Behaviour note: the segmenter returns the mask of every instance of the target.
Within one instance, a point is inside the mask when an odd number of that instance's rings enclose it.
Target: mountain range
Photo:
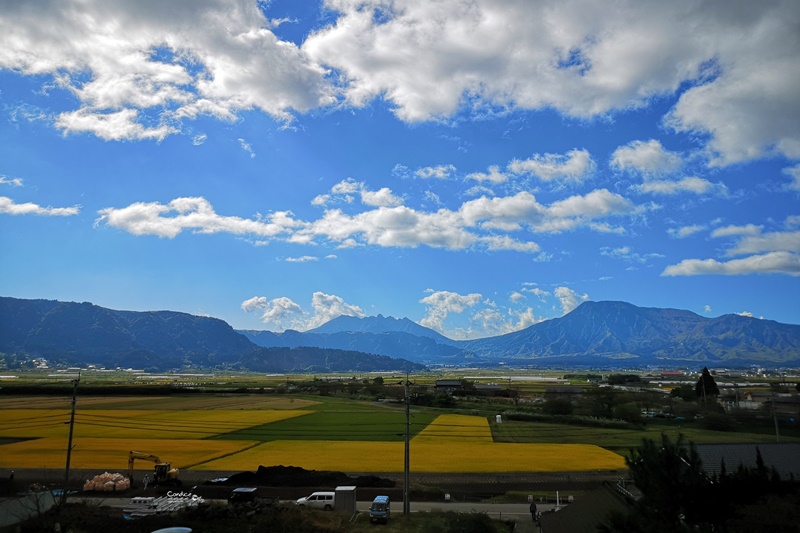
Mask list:
[[[78,303],[43,300],[28,300],[0,297],[0,354],[6,354],[6,360],[21,361],[44,357],[50,364],[82,365],[93,364],[109,368],[135,368],[159,371],[190,368],[251,370],[261,372],[326,372],[408,370],[422,370],[423,365],[381,355],[316,347],[266,348],[255,345],[225,322],[219,319],[169,311],[136,312],[111,310],[88,303]]]
[[[800,366],[800,326],[732,314],[710,319],[685,310],[638,307],[626,302],[585,302],[565,316],[541,322],[514,333],[474,340],[453,340],[406,318],[340,316],[315,329],[304,332],[289,330],[279,333],[267,331],[235,330],[219,319],[169,311],[136,312],[111,310],[90,304],[0,297],[0,353],[39,357],[60,363],[164,369],[185,368],[237,368],[265,372],[414,370],[437,365],[508,366],[674,367],[679,366]]]

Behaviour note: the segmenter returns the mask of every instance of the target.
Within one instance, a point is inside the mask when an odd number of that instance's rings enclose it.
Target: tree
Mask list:
[[[662,434],[660,444],[651,439],[643,439],[641,447],[632,450],[626,460],[632,480],[643,496],[636,503],[632,515],[626,520],[627,526],[621,529],[620,517],[616,517],[612,526],[606,525],[606,531],[621,531],[677,532],[689,530],[692,524],[700,523],[704,512],[706,494],[711,482],[703,473],[701,462],[693,444],[685,445],[683,435],[679,435],[677,442],[672,442],[666,434]],[[633,527],[638,523],[643,527]]]
[[[695,392],[697,397],[702,399],[704,404],[706,403],[706,399],[709,395],[715,397],[719,395],[719,390],[713,377],[710,373],[707,367],[704,367],[700,378],[695,386]]]
[[[542,406],[542,413],[550,415],[570,415],[573,411],[573,405],[568,399],[562,398],[554,398],[546,401]]]

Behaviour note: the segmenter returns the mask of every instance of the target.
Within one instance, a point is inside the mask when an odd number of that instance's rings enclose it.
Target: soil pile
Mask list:
[[[347,486],[351,485],[360,487],[391,488],[395,486],[395,481],[371,475],[363,476],[350,476],[342,472],[307,470],[296,466],[279,466],[259,466],[257,472],[243,472],[232,475],[222,484],[227,485],[250,486],[291,487],[328,486]]]

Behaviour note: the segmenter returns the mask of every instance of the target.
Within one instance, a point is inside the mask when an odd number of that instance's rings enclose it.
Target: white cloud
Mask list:
[[[140,113],[134,109],[124,109],[117,111],[100,111],[84,109],[62,113],[55,122],[55,126],[60,129],[66,134],[73,133],[91,133],[104,140],[162,140],[169,135],[177,132],[177,129],[166,124],[161,124],[151,127],[147,127],[140,122]]]
[[[789,189],[800,191],[800,164],[794,166],[783,169],[783,173],[791,177],[792,181],[789,185]]]
[[[712,312],[712,307],[709,305],[705,305],[704,310],[704,312],[708,313]]]
[[[207,135],[205,134],[201,134],[194,136],[192,139],[192,144],[195,146],[199,146],[203,144],[204,144],[207,139]]]
[[[261,237],[274,237],[296,228],[300,223],[292,219],[289,212],[277,212],[268,216],[266,220],[243,219],[239,217],[225,216],[218,215],[207,200],[199,198],[178,198],[165,205],[155,202],[147,203],[139,202],[123,208],[106,208],[98,211],[100,216],[95,222],[96,226],[103,222],[109,226],[126,231],[134,235],[155,235],[161,237],[174,238],[186,229],[200,234],[227,233],[238,235],[253,235]]]
[[[276,331],[288,329],[295,329],[304,322],[304,314],[302,309],[297,303],[286,297],[281,297],[270,300],[263,296],[261,297],[254,297],[242,302],[241,307],[243,311],[248,312],[263,311],[260,318],[262,322]]]
[[[636,263],[645,264],[652,259],[662,258],[666,256],[659,253],[653,253],[641,254],[626,246],[627,247],[611,248],[605,247],[601,248],[601,255],[623,259],[623,260]]]
[[[611,217],[625,217],[634,215],[642,209],[619,195],[603,189],[593,191],[585,195],[575,195],[547,206],[539,203],[531,193],[522,192],[510,197],[480,198],[467,201],[456,211],[443,208],[429,212],[402,206],[383,206],[400,201],[387,188],[372,193],[362,183],[352,180],[344,180],[332,188],[333,195],[317,196],[312,203],[325,206],[334,197],[349,197],[351,193],[359,193],[365,205],[378,204],[377,208],[350,214],[341,209],[326,209],[322,217],[312,221],[297,220],[289,211],[277,212],[251,219],[217,214],[209,201],[203,198],[178,198],[166,204],[138,202],[122,208],[107,208],[100,210],[95,226],[103,224],[137,235],[151,235],[173,238],[185,230],[201,234],[220,233],[258,237],[261,245],[274,238],[301,245],[315,244],[324,239],[340,247],[367,245],[386,247],[416,247],[421,245],[452,250],[462,250],[476,247],[492,251],[507,250],[528,253],[539,251],[539,245],[528,238],[517,238],[507,234],[511,232],[557,233],[585,228],[597,231],[614,231],[602,221]]]
[[[564,286],[560,286],[555,289],[554,294],[561,304],[563,314],[567,314],[576,308],[582,303],[589,300],[588,294],[581,295],[569,288]]]
[[[66,133],[88,132],[108,140],[161,139],[180,130],[180,120],[204,114],[232,121],[240,111],[256,108],[280,120],[288,120],[293,110],[303,112],[334,102],[334,91],[325,80],[326,69],[308,59],[296,45],[276,38],[257,3],[247,0],[208,0],[188,3],[179,1],[148,4],[146,8],[134,2],[95,0],[44,0],[36,4],[14,3],[4,5],[4,15],[0,21],[0,67],[26,75],[50,76],[56,86],[72,93],[80,107],[60,114],[54,125]]]
[[[591,175],[596,170],[596,165],[587,150],[574,149],[564,155],[554,154],[535,155],[533,158],[525,160],[514,160],[508,165],[508,169],[515,174],[530,174],[536,176],[545,181],[563,180],[568,181],[582,181]]]
[[[490,166],[487,173],[470,173],[465,178],[481,182],[487,181],[496,184],[503,183],[508,180],[508,176],[501,172],[498,166]]]
[[[725,253],[729,256],[755,254],[772,251],[800,252],[800,231],[795,231],[791,232],[772,232],[756,235],[749,235],[743,236],[735,246]]]
[[[776,0],[739,4],[733,9],[726,2],[685,4],[628,0],[609,6],[586,0],[546,1],[535,5],[510,1],[440,2],[405,0],[389,12],[382,3],[351,0],[330,0],[327,5],[341,14],[335,24],[312,34],[302,47],[313,58],[340,71],[348,81],[343,88],[349,104],[361,106],[380,96],[392,102],[400,119],[413,122],[452,115],[468,98],[473,105],[476,99],[501,108],[554,109],[571,116],[588,117],[646,105],[653,96],[675,94],[688,84],[667,121],[675,130],[708,134],[710,156],[720,165],[776,153],[792,158],[800,157],[800,109],[796,105],[796,88],[800,83],[800,43],[795,37],[800,9],[793,0]]]
[[[691,225],[678,228],[671,228],[666,231],[672,237],[681,239],[688,237],[706,229],[704,225]]]
[[[709,274],[730,275],[741,275],[762,273],[780,273],[792,276],[800,276],[800,254],[785,252],[772,252],[760,255],[755,255],[741,259],[736,259],[725,262],[721,262],[714,259],[686,259],[675,265],[670,265],[662,272],[662,276],[685,276]]]
[[[6,185],[10,185],[16,187],[23,187],[23,180],[19,178],[8,178],[10,177],[0,175],[0,184]]]
[[[442,179],[446,179],[452,175],[457,169],[452,165],[439,165],[432,167],[425,167],[417,169],[414,174],[415,176],[426,179],[431,178]]]
[[[351,203],[352,195],[359,194],[363,204],[379,207],[392,207],[402,205],[402,199],[394,195],[390,189],[384,187],[377,191],[370,191],[363,182],[359,182],[351,178],[348,178],[333,186],[331,190],[332,194],[344,198],[347,203]],[[326,195],[320,195],[315,198],[312,204],[317,205],[323,205],[329,201],[332,196]]]
[[[533,289],[524,288],[523,291],[533,293],[541,302],[546,302],[551,295],[550,291],[546,291],[537,287],[531,288]]]
[[[686,259],[675,265],[670,265],[662,272],[662,276],[676,276],[710,274],[733,275],[741,275],[757,273],[781,273],[793,276],[800,275],[800,231],[785,231],[763,232],[763,226],[750,224],[742,226],[733,225],[715,229],[710,236],[714,238],[732,238],[736,241],[725,251],[724,256],[748,256],[743,258],[726,261],[719,261],[715,259]],[[785,222],[786,228],[792,228],[793,217],[788,217]]]
[[[616,149],[611,158],[611,166],[618,169],[636,172],[649,177],[669,175],[675,173],[682,167],[683,161],[679,154],[665,150],[658,140],[652,139],[648,141],[634,141],[625,146]]]
[[[460,314],[470,308],[475,306],[481,302],[482,298],[481,294],[475,293],[464,295],[448,291],[435,291],[428,289],[429,295],[419,301],[427,307],[427,314],[420,322],[421,325],[441,332],[445,331],[444,323],[450,313],[455,313]]]
[[[800,159],[800,108],[796,104],[796,90],[800,83],[800,42],[795,38],[800,12],[796,0],[768,0],[736,4],[621,1],[611,6],[589,0],[545,0],[532,5],[512,0],[441,1],[399,0],[389,9],[383,1],[327,0],[324,5],[334,17],[328,25],[312,31],[300,47],[275,35],[270,3],[241,0],[176,1],[146,4],[116,0],[43,0],[6,3],[0,25],[0,68],[23,75],[44,77],[46,85],[69,92],[78,105],[58,116],[53,124],[66,133],[87,132],[108,140],[161,139],[182,129],[181,121],[205,115],[232,122],[243,112],[256,109],[281,121],[290,121],[293,115],[336,104],[360,107],[383,97],[401,120],[412,122],[443,119],[461,110],[480,115],[489,109],[552,109],[571,117],[591,118],[649,105],[657,96],[680,96],[665,122],[670,128],[707,138],[707,153],[715,166],[775,155]]]
[[[706,179],[695,177],[685,177],[677,180],[647,180],[643,183],[635,187],[639,192],[667,195],[671,195],[683,192],[689,192],[697,194],[703,194],[715,189],[723,194],[727,190],[725,186],[721,184],[714,185]]]
[[[238,140],[242,149],[249,154],[250,158],[254,158],[257,156],[256,155],[250,143],[248,143],[245,139],[241,138],[238,139]]]
[[[314,262],[319,261],[319,258],[314,256],[309,256],[305,256],[295,257],[290,257],[285,259],[286,262],[302,263],[307,262]]]
[[[276,331],[291,329],[303,331],[317,327],[339,316],[364,316],[362,309],[357,306],[349,305],[340,297],[319,292],[314,292],[312,298],[312,312],[305,312],[300,305],[287,297],[281,297],[270,300],[265,297],[252,297],[241,304],[242,311],[251,312],[262,310],[261,321]]]
[[[21,215],[59,216],[71,216],[79,214],[81,206],[76,206],[63,208],[45,207],[32,203],[27,203],[17,204],[11,198],[0,196],[0,214]]]
[[[736,314],[743,317],[752,318],[754,317],[753,313],[748,311],[737,312]]]
[[[742,236],[759,235],[762,230],[762,226],[753,225],[752,223],[744,226],[737,226],[733,225],[715,229],[710,236],[714,237],[737,236]]]
[[[347,304],[341,297],[324,293],[319,291],[313,293],[312,300],[313,315],[311,319],[308,323],[308,330],[317,327],[339,316],[348,316],[361,317],[365,316],[364,312],[359,306]]]

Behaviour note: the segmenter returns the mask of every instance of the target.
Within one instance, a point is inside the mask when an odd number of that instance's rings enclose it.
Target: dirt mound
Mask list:
[[[352,485],[360,487],[391,488],[395,486],[395,481],[375,476],[349,476],[342,472],[307,470],[297,466],[259,466],[257,472],[243,472],[232,475],[223,483],[226,485],[251,486],[292,487],[327,486],[345,486]]]

